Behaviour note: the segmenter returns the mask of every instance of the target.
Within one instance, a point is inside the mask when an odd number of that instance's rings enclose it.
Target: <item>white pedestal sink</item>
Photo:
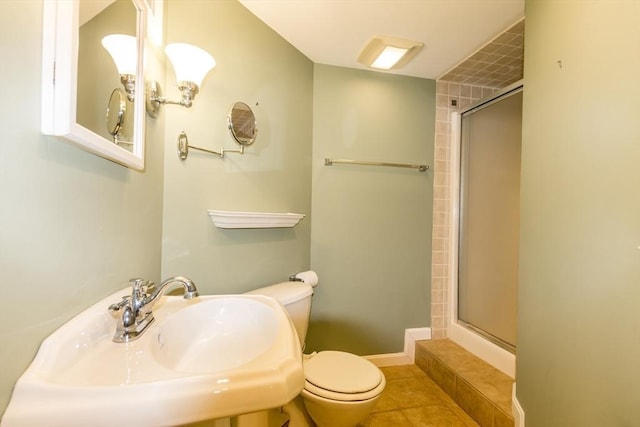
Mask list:
[[[43,342],[33,362],[16,384],[11,400],[2,420],[0,427],[21,427],[46,426],[51,427],[174,426],[248,413],[281,406],[293,399],[303,389],[304,379],[299,342],[293,325],[282,306],[274,299],[256,295],[202,296],[193,300],[185,300],[178,296],[163,297],[154,307],[155,321],[138,340],[127,343],[112,343],[117,321],[107,311],[107,307],[131,291],[125,289],[94,305],[65,324]]]

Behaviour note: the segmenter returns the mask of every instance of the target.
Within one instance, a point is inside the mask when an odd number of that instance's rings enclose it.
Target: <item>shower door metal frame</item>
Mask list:
[[[449,275],[449,319],[447,333],[449,338],[491,364],[511,377],[515,377],[515,354],[494,342],[491,338],[479,333],[458,320],[458,267],[460,228],[460,213],[461,167],[460,163],[462,114],[478,110],[500,101],[505,97],[523,90],[523,82],[519,81],[507,87],[487,98],[483,99],[460,111],[451,113],[451,124],[450,169],[451,173],[450,190],[450,233],[449,240],[450,244]]]

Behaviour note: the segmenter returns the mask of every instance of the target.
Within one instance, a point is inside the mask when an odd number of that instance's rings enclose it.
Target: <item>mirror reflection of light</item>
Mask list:
[[[112,34],[105,36],[102,40],[102,45],[110,54],[117,68],[120,75],[136,75],[137,59],[137,42],[135,37],[121,34]]]

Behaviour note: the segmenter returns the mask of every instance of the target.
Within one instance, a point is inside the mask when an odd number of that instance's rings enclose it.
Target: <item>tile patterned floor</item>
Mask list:
[[[384,392],[370,416],[359,426],[364,427],[459,427],[478,426],[461,408],[416,365],[404,365],[381,368],[385,375],[387,383]]]

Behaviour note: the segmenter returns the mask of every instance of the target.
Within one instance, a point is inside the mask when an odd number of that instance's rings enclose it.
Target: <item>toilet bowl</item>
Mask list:
[[[368,416],[384,389],[386,383],[384,375],[373,363],[359,356],[347,352],[327,350],[304,356],[304,364],[305,386],[301,393],[308,414],[318,427],[354,427]],[[303,351],[310,314],[313,286],[303,282],[284,282],[247,292],[251,294],[265,295],[277,299],[288,313],[296,329]]]
[[[308,413],[318,427],[354,427],[368,416],[384,389],[386,383],[385,378],[381,371],[369,361],[353,354],[339,351],[323,351],[306,358],[304,362],[305,386],[301,393]]]

